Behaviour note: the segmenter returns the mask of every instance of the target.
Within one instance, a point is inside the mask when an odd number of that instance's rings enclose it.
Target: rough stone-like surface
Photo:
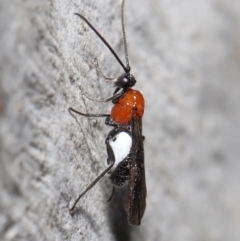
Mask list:
[[[71,217],[68,212],[68,205],[105,167],[106,154],[104,140],[110,128],[104,126],[104,119],[89,119],[70,115],[67,108],[71,106],[88,113],[108,113],[112,105],[93,102],[83,97],[82,92],[98,100],[110,96],[113,90],[99,75],[94,67],[97,57],[102,70],[106,75],[114,77],[122,73],[122,69],[107,49],[88,27],[73,12],[83,13],[103,35],[124,60],[121,35],[120,14],[121,1],[109,0],[64,0],[38,1],[2,0],[0,6],[0,240],[29,241],[53,240],[124,241],[132,240],[171,241],[240,241],[240,93],[240,0],[146,0],[126,1],[126,28],[132,74],[139,80],[136,87],[144,93],[146,100],[144,123],[146,170],[148,193],[146,211],[140,227],[129,227],[122,206],[123,189],[118,191],[112,203],[107,205],[106,201],[111,192],[111,185],[106,177],[78,203],[77,212]]]

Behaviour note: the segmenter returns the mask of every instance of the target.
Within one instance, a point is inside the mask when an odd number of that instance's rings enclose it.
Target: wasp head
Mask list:
[[[125,89],[129,88],[135,85],[136,81],[135,77],[129,73],[125,73],[121,75],[116,79],[114,83],[116,87],[120,88]]]

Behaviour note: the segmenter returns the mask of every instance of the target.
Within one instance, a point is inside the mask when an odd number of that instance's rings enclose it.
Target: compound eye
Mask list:
[[[135,85],[136,81],[134,77],[135,76],[130,75],[129,78],[129,86],[131,87]]]

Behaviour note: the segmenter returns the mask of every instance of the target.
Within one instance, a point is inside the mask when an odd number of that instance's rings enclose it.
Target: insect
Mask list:
[[[113,82],[115,89],[112,96],[100,102],[107,102],[112,101],[113,105],[111,112],[111,114],[95,114],[83,113],[71,107],[70,106],[69,111],[87,117],[105,117],[105,124],[114,127],[107,136],[105,142],[108,156],[107,160],[108,166],[78,197],[70,209],[69,210],[71,214],[74,210],[76,205],[81,198],[104,176],[108,173],[113,186],[112,194],[108,200],[109,202],[114,195],[115,187],[120,187],[128,180],[128,184],[126,196],[124,204],[128,222],[132,225],[140,225],[146,206],[146,195],[147,195],[145,179],[144,158],[144,148],[143,144],[144,138],[142,134],[142,117],[144,113],[144,109],[145,103],[142,94],[138,91],[131,88],[136,82],[135,77],[129,73],[131,69],[129,64],[125,30],[124,23],[124,6],[125,0],[122,0],[121,15],[123,38],[126,63],[126,67],[122,62],[118,56],[109,44],[102,36],[82,14],[76,13],[95,33],[109,49],[125,72],[116,78],[107,78],[101,73],[104,78]]]

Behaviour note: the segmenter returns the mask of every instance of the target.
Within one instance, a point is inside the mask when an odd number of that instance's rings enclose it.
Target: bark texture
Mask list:
[[[124,60],[120,19],[120,1],[110,0],[78,0],[45,0],[39,1],[1,0],[0,5],[0,240],[22,241],[43,240],[74,240],[173,241],[236,241],[240,240],[240,98],[239,92],[240,76],[240,0],[148,0],[126,1],[125,19],[130,62],[133,74],[138,81],[136,87],[142,91],[146,100],[146,110],[143,123],[143,130],[145,137],[145,160],[148,195],[146,211],[140,227],[128,227],[123,209],[124,189],[119,189],[110,205],[106,201],[111,192],[111,185],[106,177],[79,202],[77,212],[71,217],[68,212],[68,206],[87,185],[105,168],[106,154],[104,140],[110,128],[104,126],[104,120],[69,115],[68,106],[90,113],[109,113],[111,105],[87,100],[82,93],[97,99],[103,99],[111,95],[113,88],[101,78],[95,67],[96,57],[105,75],[115,77],[122,73],[121,67],[97,37],[74,13],[83,13],[103,35]]]

